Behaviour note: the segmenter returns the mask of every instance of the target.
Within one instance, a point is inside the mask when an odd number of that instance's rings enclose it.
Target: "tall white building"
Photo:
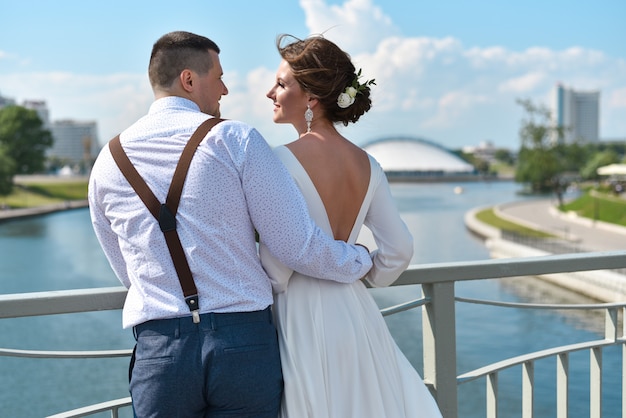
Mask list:
[[[43,127],[51,132],[53,139],[53,146],[46,151],[46,157],[50,159],[56,164],[67,165],[73,169],[78,168],[82,170],[89,170],[100,150],[97,134],[97,123],[94,121],[81,122],[73,120],[66,120],[50,121],[49,110],[45,100],[25,100],[20,106],[36,111],[43,123]],[[15,100],[0,95],[0,108],[17,104]]]
[[[46,102],[43,100],[26,100],[22,102],[22,107],[36,111],[43,124],[44,129],[50,129],[49,111]]]
[[[100,148],[98,144],[97,133],[97,123],[94,121],[81,122],[73,120],[59,120],[51,123],[50,129],[54,139],[54,143],[47,153],[47,157],[55,159],[65,164],[72,166],[83,164],[90,168],[98,153]]]
[[[553,117],[556,126],[564,128],[563,136],[557,139],[560,143],[571,144],[577,141],[585,143],[594,143],[599,141],[599,105],[600,91],[576,91],[570,88],[565,87],[560,83],[555,86],[554,93]]]
[[[5,97],[0,94],[0,109],[2,109],[4,107],[10,106],[16,104],[14,99],[6,97]]]

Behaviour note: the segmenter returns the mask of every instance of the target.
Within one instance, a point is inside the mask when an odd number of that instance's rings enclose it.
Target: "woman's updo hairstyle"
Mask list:
[[[346,88],[352,85],[357,76],[349,55],[332,42],[319,35],[314,35],[302,40],[290,35],[283,34],[278,37],[276,42],[277,48],[281,56],[290,66],[295,79],[305,91],[313,97],[318,99],[326,117],[333,123],[340,122],[346,126],[351,122],[357,122],[360,117],[371,108],[370,89],[369,85],[362,86],[353,103],[345,108],[341,108],[337,103],[339,95],[345,92]],[[290,42],[284,42],[289,38],[294,40]]]

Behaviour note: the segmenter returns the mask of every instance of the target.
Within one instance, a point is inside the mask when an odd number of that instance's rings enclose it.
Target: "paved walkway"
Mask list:
[[[495,209],[499,215],[510,220],[554,234],[576,243],[580,248],[589,251],[603,251],[626,250],[626,227],[618,226],[601,222],[595,222],[589,219],[561,213],[554,207],[555,201],[551,199],[538,199],[504,204],[499,206]]]

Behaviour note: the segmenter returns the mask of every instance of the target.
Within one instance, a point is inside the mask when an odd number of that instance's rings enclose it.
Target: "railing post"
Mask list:
[[[526,361],[522,366],[522,418],[533,418],[534,396],[534,361]]]
[[[605,321],[605,338],[611,341],[616,341],[618,334],[618,315],[617,308],[609,308],[606,310]]]
[[[498,404],[498,373],[489,373],[486,377],[486,418],[497,418]]]
[[[595,347],[590,349],[590,418],[601,418],[602,412],[602,349],[599,347]]]
[[[423,306],[424,381],[433,385],[435,398],[444,418],[458,418],[458,408],[457,391],[455,307],[454,282],[443,282],[445,283],[422,284],[423,296],[431,300]]]
[[[626,343],[622,347],[622,408],[622,417],[626,417]],[[626,338],[626,307],[622,309],[622,330],[620,338]]]
[[[558,355],[557,360],[557,418],[567,418],[569,409],[568,403],[569,399],[569,353],[563,353]]]

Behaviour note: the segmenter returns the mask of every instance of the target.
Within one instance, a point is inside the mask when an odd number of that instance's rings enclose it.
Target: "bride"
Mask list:
[[[332,42],[318,35],[284,44],[289,35],[281,35],[276,42],[282,60],[277,71],[275,84],[266,96],[274,102],[273,122],[293,124],[299,139],[275,150],[302,191],[312,216],[320,227],[337,239],[355,243],[363,225],[371,229],[377,248],[371,254],[374,266],[364,279],[348,284],[309,277],[290,270],[275,259],[261,241],[260,252],[263,264],[272,280],[275,296],[274,313],[279,336],[284,383],[281,418],[391,418],[442,417],[438,407],[419,375],[396,345],[365,283],[377,287],[391,285],[408,265],[413,253],[412,237],[399,215],[383,170],[373,158],[338,132],[335,125],[354,123],[371,108],[370,89],[375,80],[361,81],[361,69],[357,73],[348,55]]]

